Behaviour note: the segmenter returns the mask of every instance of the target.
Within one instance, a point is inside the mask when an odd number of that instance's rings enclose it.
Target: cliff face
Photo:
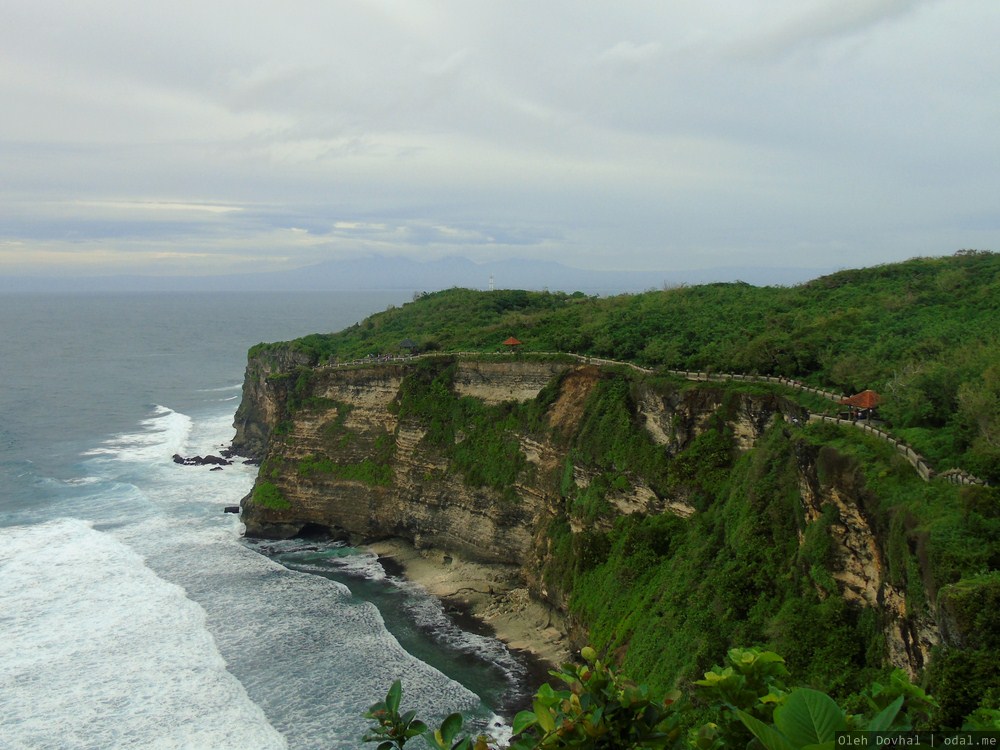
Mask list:
[[[402,537],[420,546],[454,550],[475,561],[522,564],[532,558],[538,526],[559,509],[555,478],[568,459],[565,445],[528,435],[516,436],[530,468],[515,484],[518,502],[513,503],[493,488],[469,486],[461,474],[450,470],[447,456],[424,440],[428,427],[417,419],[397,418],[396,408],[407,366],[386,364],[363,369],[331,368],[300,370],[251,361],[236,422],[235,451],[262,461],[261,481],[273,481],[290,507],[268,507],[248,498],[243,505],[243,518],[250,536],[293,536],[303,531],[321,531],[359,543],[389,537]],[[587,398],[602,376],[598,367],[549,362],[528,362],[513,360],[497,362],[458,361],[453,382],[454,393],[490,404],[531,400],[561,375],[559,394],[547,412],[547,422],[560,436],[574,435],[584,417]],[[719,393],[692,391],[666,398],[649,388],[638,389],[638,406],[652,439],[662,446],[665,460],[685,447],[716,415],[722,402]],[[771,398],[746,396],[739,401],[729,420],[740,449],[749,449],[776,413],[794,413],[794,406]],[[671,512],[685,517],[695,511],[682,496],[660,497],[638,476],[631,476],[629,488],[615,490],[610,499],[622,514]],[[342,466],[357,466],[379,454],[385,459],[386,472],[376,481],[318,467],[324,460]],[[594,472],[586,465],[573,465],[576,486],[588,486]],[[289,401],[297,403],[289,415]]]
[[[430,438],[437,426],[400,408],[415,364],[377,364],[367,368],[305,368],[293,358],[251,361],[236,422],[235,450],[262,461],[255,491],[243,501],[242,517],[250,536],[287,537],[318,531],[358,544],[399,537],[421,547],[454,553],[470,561],[516,567],[535,595],[565,610],[567,593],[547,587],[543,573],[555,553],[547,530],[554,519],[567,517],[567,491],[578,492],[608,475],[608,467],[588,464],[572,446],[586,423],[595,389],[609,378],[630,378],[592,366],[505,358],[497,361],[455,361],[450,393],[492,406],[540,399],[544,428],[511,434],[524,461],[511,491],[469,481],[449,456],[450,447],[470,438],[466,430],[457,429],[447,445]],[[850,471],[820,472],[814,452],[798,461],[802,530],[823,517],[825,506],[835,506],[836,518],[827,531],[835,551],[830,570],[840,596],[856,607],[878,609],[889,661],[912,672],[926,662],[930,647],[939,640],[937,628],[927,614],[907,612],[904,595],[887,577],[883,542],[867,516],[864,482]],[[636,378],[629,386],[635,429],[643,430],[667,463],[710,429],[726,431],[737,454],[751,450],[776,421],[803,421],[801,408],[779,397],[738,394],[720,389],[666,388]],[[683,482],[664,493],[651,478],[624,470],[603,496],[614,513],[597,518],[568,514],[572,533],[610,531],[616,516],[670,514],[686,520],[700,511]],[[274,492],[259,492],[267,484]]]
[[[826,510],[833,510],[830,516],[833,520],[826,529],[832,553],[829,568],[841,597],[858,608],[867,607],[879,612],[889,663],[908,672],[912,678],[930,659],[931,649],[942,641],[938,625],[928,610],[909,611],[904,588],[893,583],[886,557],[885,541],[878,536],[869,509],[878,501],[867,489],[858,469],[852,462],[844,461],[834,450],[825,447],[800,458],[800,496],[807,524],[818,523]],[[822,473],[827,481],[818,480]]]
[[[517,487],[523,502],[513,503],[489,487],[469,487],[460,474],[449,471],[449,462],[441,451],[423,441],[427,427],[418,420],[397,417],[394,409],[407,367],[381,364],[367,369],[316,369],[307,374],[275,376],[271,369],[250,365],[244,391],[244,404],[237,416],[237,435],[233,447],[239,452],[262,460],[261,480],[273,482],[291,506],[286,508],[265,507],[249,498],[244,503],[243,518],[250,536],[292,536],[304,530],[321,531],[359,543],[392,537],[403,537],[418,546],[457,552],[473,561],[521,564],[530,554],[536,521],[544,511],[545,496],[528,484]],[[454,382],[456,392],[492,404],[531,399],[567,366],[553,363],[485,362],[459,362]],[[339,468],[362,466],[374,456],[381,458],[377,478],[362,476]],[[297,382],[307,382],[298,395],[303,405],[288,419],[288,402]]]
[[[287,402],[287,373],[306,367],[310,364],[306,356],[286,349],[274,354],[253,356],[249,358],[244,380],[242,398],[234,419],[236,431],[233,446],[240,454],[258,460],[263,458],[269,437],[282,418]]]

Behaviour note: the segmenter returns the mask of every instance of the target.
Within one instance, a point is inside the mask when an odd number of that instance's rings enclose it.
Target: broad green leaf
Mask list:
[[[792,691],[784,704],[775,709],[774,718],[774,726],[796,747],[825,743],[835,740],[835,731],[845,731],[847,727],[842,710],[829,696],[822,692],[806,688],[800,688]]]
[[[757,659],[758,663],[772,663],[777,662],[784,663],[784,658],[775,652],[771,651],[763,651],[758,654]]]
[[[452,713],[443,722],[440,729],[442,740],[445,744],[450,744],[461,729],[463,722],[463,716],[459,713]]]
[[[550,706],[556,704],[560,699],[556,692],[549,683],[543,683],[536,693],[536,700],[535,702],[545,706]]]
[[[736,710],[736,714],[742,722],[761,743],[768,750],[797,750],[795,746],[790,743],[787,738],[775,729],[741,710]]]
[[[904,696],[900,695],[891,703],[870,721],[867,727],[868,731],[884,731],[890,727],[902,706],[904,700]]]
[[[551,732],[555,730],[555,722],[547,707],[537,699],[533,705],[534,712],[537,718],[539,726],[546,732]]]
[[[407,738],[423,735],[428,731],[428,726],[423,721],[417,720],[410,724],[405,733]]]
[[[397,679],[393,683],[388,692],[386,697],[385,704],[390,713],[395,714],[398,712],[402,694],[401,682]]]
[[[535,713],[531,711],[521,711],[513,718],[512,729],[513,735],[519,735],[531,726],[537,723],[537,718]]]
[[[604,715],[605,707],[603,706],[599,706],[592,712],[591,716],[591,720],[595,726],[599,724],[602,720]]]

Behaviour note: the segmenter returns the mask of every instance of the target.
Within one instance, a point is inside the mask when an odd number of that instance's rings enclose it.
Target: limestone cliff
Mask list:
[[[567,594],[547,584],[543,572],[556,552],[547,531],[554,519],[568,517],[572,533],[610,531],[616,517],[668,514],[687,519],[700,511],[689,486],[677,481],[667,491],[651,477],[582,460],[573,440],[585,427],[594,389],[609,379],[627,380],[635,428],[644,431],[666,464],[709,429],[725,430],[736,453],[751,451],[775,421],[791,425],[805,417],[800,406],[776,395],[749,395],[715,387],[670,387],[615,370],[570,362],[516,358],[450,360],[450,398],[470,398],[503,411],[505,404],[537,403],[542,427],[511,433],[521,467],[508,488],[475,481],[457,467],[450,449],[471,438],[472,427],[455,429],[446,442],[440,441],[440,427],[406,410],[407,385],[415,376],[416,362],[380,363],[365,367],[307,367],[293,356],[251,358],[236,423],[235,451],[262,461],[256,488],[241,505],[248,536],[284,537],[319,532],[360,544],[399,537],[418,547],[442,550],[475,562],[506,566],[516,571],[534,594],[566,612]],[[925,664],[930,647],[940,639],[936,625],[926,612],[907,613],[904,593],[887,577],[884,544],[867,515],[864,481],[849,470],[818,472],[816,451],[804,451],[799,463],[800,535],[832,505],[837,513],[827,532],[837,551],[830,570],[839,594],[855,607],[878,609],[889,662],[913,671]],[[592,517],[567,510],[567,495],[615,475],[602,498],[611,513]]]
[[[491,488],[470,486],[460,474],[451,470],[446,456],[425,441],[426,426],[417,420],[397,417],[395,408],[408,367],[404,364],[379,364],[364,368],[303,368],[292,359],[278,366],[271,362],[250,361],[242,402],[236,417],[235,451],[263,462],[259,482],[273,481],[289,507],[266,507],[248,498],[242,509],[248,535],[291,536],[306,530],[320,530],[358,542],[401,536],[419,545],[459,551],[474,560],[522,564],[531,558],[538,525],[555,510],[555,477],[568,458],[565,445],[527,435],[516,436],[531,469],[515,485],[519,502],[512,504]],[[594,366],[509,359],[505,361],[458,360],[453,385],[455,393],[490,404],[530,400],[560,375],[559,391],[546,416],[555,435],[571,435],[578,429],[590,391],[601,378],[601,370]],[[651,437],[662,446],[665,460],[683,448],[720,409],[721,395],[712,391],[690,391],[666,397],[648,388],[638,389],[639,409]],[[749,449],[776,413],[791,416],[798,411],[792,404],[767,397],[746,397],[739,400],[729,419],[740,449]],[[632,476],[629,488],[615,491],[612,501],[622,513],[657,513],[667,511],[686,517],[695,511],[682,497],[658,497],[640,476]],[[339,467],[359,466],[379,454],[385,459],[386,473],[378,480],[359,478],[320,466],[325,460]],[[586,486],[592,473],[587,466],[574,466],[575,483]]]

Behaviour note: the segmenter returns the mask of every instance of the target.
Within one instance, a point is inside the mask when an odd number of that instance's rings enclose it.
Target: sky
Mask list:
[[[422,260],[463,257],[482,264],[515,257],[554,261],[582,269],[651,271],[729,267],[855,268],[971,248],[1000,250],[1000,4],[995,0],[510,0],[172,0],[169,4],[122,0],[6,0],[0,29],[0,275],[211,274],[273,271],[371,255]]]

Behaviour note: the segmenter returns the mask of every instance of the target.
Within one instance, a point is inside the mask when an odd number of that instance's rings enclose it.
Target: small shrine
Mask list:
[[[848,408],[846,418],[857,420],[869,420],[878,417],[877,408],[881,401],[881,396],[876,392],[872,390],[865,390],[857,394],[841,399],[838,403]]]

